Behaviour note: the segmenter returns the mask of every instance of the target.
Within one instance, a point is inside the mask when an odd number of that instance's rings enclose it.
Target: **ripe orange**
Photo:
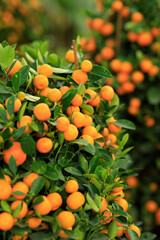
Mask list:
[[[153,36],[153,37],[157,37],[160,33],[160,29],[157,27],[153,27],[151,28],[151,32]]]
[[[118,0],[114,0],[116,1],[113,1],[112,5],[112,9],[116,12],[120,12],[123,8],[123,4],[122,1]]]
[[[100,92],[100,94],[103,100],[108,101],[112,100],[114,96],[114,91],[112,87],[110,86],[103,86]]]
[[[138,23],[142,21],[144,17],[143,16],[140,12],[134,12],[131,16],[131,20],[134,22]]]
[[[152,66],[152,62],[148,59],[143,59],[140,63],[140,68],[144,73],[148,73],[150,69]]]
[[[100,31],[104,23],[104,20],[101,18],[94,18],[92,21],[92,29],[97,30],[95,31]]]
[[[158,184],[155,182],[151,182],[149,186],[151,191],[153,192],[157,191],[158,187]]]
[[[33,80],[33,84],[36,89],[41,90],[46,89],[44,88],[48,87],[49,82],[47,77],[43,75],[37,75]]]
[[[63,229],[67,229],[73,226],[75,222],[75,216],[73,215],[74,214],[68,211],[63,211],[59,213],[57,217],[57,219],[59,223]]]
[[[14,223],[14,219],[13,219],[12,215],[6,212],[2,212],[1,214],[0,212],[0,230],[4,231],[8,231],[9,230],[13,227]]]
[[[157,225],[160,226],[160,208],[158,208],[155,214],[155,220]]]
[[[64,117],[60,117],[56,120],[58,123],[56,126],[57,130],[63,132],[67,130],[69,128],[70,122],[68,119],[69,118]]]
[[[6,182],[11,183],[12,180],[11,179],[8,175],[4,175],[4,180],[5,178]]]
[[[14,112],[18,112],[22,104],[21,103],[21,102],[19,98],[16,98],[14,102]],[[8,97],[5,102],[5,106],[7,109],[7,104],[9,99]]]
[[[121,69],[121,61],[118,59],[114,59],[110,62],[110,66],[111,68],[114,72],[119,72]]]
[[[48,64],[44,64],[40,66],[39,65],[38,72],[41,76],[42,75],[46,76],[48,78],[53,74],[53,70],[52,67]]]
[[[133,176],[130,176],[126,178],[126,180],[130,188],[134,188],[138,185],[138,181],[137,177]]]
[[[127,211],[128,209],[128,203],[125,199],[121,198],[117,200],[116,200],[118,204],[122,207],[124,211]]]
[[[73,74],[72,75],[73,80],[78,84],[83,83],[85,84],[88,78],[88,74],[87,76],[86,72],[83,71],[78,69],[79,70],[74,70]]]
[[[128,32],[127,35],[128,40],[131,42],[136,42],[138,37],[138,34],[133,32]]]
[[[40,90],[40,94],[38,95],[43,96],[47,97],[48,92],[52,89],[49,87],[47,87],[42,90]]]
[[[33,112],[36,117],[39,121],[44,121],[48,120],[51,116],[51,112],[47,104],[45,103],[41,103],[37,104],[34,108]]]
[[[22,66],[21,62],[19,60],[15,59],[13,61],[12,64],[6,69],[6,72],[8,72],[9,69],[11,65],[13,64],[13,62],[15,62],[15,64],[14,65],[10,72],[9,72],[9,76],[11,76],[18,71]],[[16,62],[15,62],[16,61]]]
[[[12,202],[11,206],[11,210],[14,211],[16,208],[17,210],[17,208],[21,203],[22,201],[22,207],[18,216],[16,217],[19,219],[20,219],[24,218],[27,214],[28,210],[28,206],[27,206],[26,202],[19,200],[15,200],[17,201]]]
[[[95,127],[91,126],[86,126],[88,127],[84,127],[82,131],[82,135],[88,135],[92,137],[94,139],[96,137],[97,133],[97,131]]]
[[[111,142],[111,144],[114,143],[116,143],[117,139],[116,135],[112,134],[108,134],[107,139],[108,140],[112,141]]]
[[[24,237],[20,235],[15,235],[10,239],[15,240],[27,240],[28,238],[28,232],[26,232],[28,231],[24,232]]]
[[[106,209],[103,214],[104,217],[107,217],[105,219],[100,221],[100,223],[102,223],[104,225],[110,223],[112,221],[112,217],[111,219],[112,214],[109,209],[106,208]]]
[[[128,82],[128,81],[124,83],[123,83],[122,87],[123,93],[130,93],[134,92],[135,88],[135,86],[132,82]]]
[[[110,195],[114,196],[118,196],[120,197],[115,198],[114,201],[118,201],[119,200],[124,196],[124,192],[122,191],[118,191],[120,192],[110,192]],[[121,196],[119,196],[119,195],[120,195]]]
[[[158,210],[158,205],[155,201],[151,200],[148,200],[145,205],[145,207],[147,211],[152,213],[156,212],[157,208]]]
[[[89,144],[94,145],[94,141],[92,137],[88,135],[83,135],[79,138],[81,138],[85,140],[89,142],[87,143],[91,143]]]
[[[13,186],[12,191],[12,196],[17,199],[20,200],[24,199],[26,196],[29,190],[29,189],[26,183],[20,181],[18,182]],[[16,195],[18,194],[14,195],[13,193],[15,192],[20,192],[24,194],[22,195]]]
[[[122,17],[124,18],[128,18],[130,14],[130,10],[129,7],[125,6],[122,8],[121,14],[122,12]]]
[[[135,105],[130,105],[128,108],[128,113],[132,115],[137,115],[139,112],[139,108],[134,106]]]
[[[114,117],[111,117],[108,124],[108,128],[111,133],[115,134],[121,131],[121,127],[119,126],[117,126],[113,123],[117,121],[116,120]]]
[[[79,106],[83,103],[83,99],[81,95],[80,94],[76,94],[76,96],[72,99],[71,104],[76,107]]]
[[[145,124],[147,127],[153,127],[155,124],[155,119],[151,117],[148,117],[147,119],[146,117]]]
[[[151,67],[148,73],[149,76],[157,76],[159,72],[159,67],[157,66],[151,66]]]
[[[153,41],[153,38],[151,33],[149,32],[143,32],[139,34],[138,37],[137,41],[138,45],[142,46],[143,47],[150,45]]]
[[[113,49],[111,47],[105,46],[107,47],[103,47],[101,51],[101,56],[106,60],[110,60],[114,57],[115,53]]]
[[[144,74],[140,71],[135,71],[132,73],[132,77],[131,77],[133,82],[135,83],[139,83],[143,82],[145,78]]]
[[[85,119],[84,123],[84,127],[91,126],[91,125],[93,122],[93,121],[92,117],[86,114],[84,114]]]
[[[18,166],[24,163],[26,159],[27,156],[26,153],[24,153],[21,147],[21,144],[18,142],[13,142],[13,143],[12,147],[6,150],[3,150],[4,155],[3,156],[4,161],[8,164],[9,162],[10,157],[13,156],[15,158],[17,166]]]
[[[88,88],[85,92],[85,94],[89,94],[91,98],[92,99],[88,99],[86,103],[89,103],[95,100],[97,97],[98,96],[96,91],[89,89]]]
[[[42,220],[40,218],[36,217],[33,217],[29,218],[27,221],[26,219],[26,223],[27,223],[29,228],[33,229],[39,227],[41,224]]]
[[[23,116],[22,117],[20,122],[21,123],[17,122],[17,127],[19,128],[25,126],[26,126],[25,131],[23,132],[28,133],[29,131],[29,125],[27,125],[32,123],[32,118],[30,116],[26,115],[25,115]]]
[[[25,93],[21,91],[19,92],[18,93],[18,97],[20,101],[23,101],[25,98]]]
[[[125,82],[127,82],[129,78],[129,74],[125,72],[119,72],[117,75],[117,81],[122,84]]]
[[[130,225],[129,229],[134,231],[138,234],[139,238],[141,236],[141,232],[139,228],[133,224],[131,225]],[[131,240],[131,239],[128,233],[128,230],[126,230],[125,234],[127,239],[130,240]]]
[[[65,55],[65,57],[66,61],[70,63],[74,63],[75,59],[74,55],[74,51],[72,50],[68,50]]]
[[[73,106],[69,106],[67,109],[67,113],[70,117],[71,116],[73,112],[80,112],[80,109],[77,105],[77,107]]]
[[[107,203],[106,199],[103,197],[99,196],[99,197],[101,200],[101,208],[99,212],[101,213],[105,211],[107,207],[108,204]]]
[[[49,101],[54,102],[59,101],[61,98],[61,92],[56,88],[51,89],[48,93],[47,96],[49,100]]]
[[[109,133],[108,128],[105,127],[102,132],[102,136],[105,137],[107,137]]]
[[[72,120],[74,125],[78,128],[80,128],[84,126],[85,118],[83,113],[79,112],[74,112],[73,115]]]
[[[70,88],[66,86],[62,86],[60,89],[62,97],[68,90],[70,90]]]
[[[133,69],[133,65],[129,62],[127,61],[125,61],[121,63],[121,72],[124,72],[131,73]]]
[[[35,179],[37,179],[39,176],[40,175],[34,172],[30,172],[32,173],[28,173],[30,174],[28,175],[27,176],[23,178],[23,182],[26,183],[29,188],[30,188]]]
[[[109,23],[105,23],[102,27],[100,31],[102,35],[107,36],[111,35],[111,33],[112,35],[114,31],[114,27],[112,23],[108,22]]]
[[[9,198],[11,196],[12,192],[12,188],[10,184],[11,183],[9,183],[5,180],[4,179],[0,179],[0,200],[5,200]]]
[[[81,66],[81,70],[85,72],[90,72],[92,69],[93,65],[92,65],[91,61],[87,60],[83,60],[85,61],[82,61]]]
[[[135,97],[131,99],[130,100],[129,104],[132,106],[139,108],[141,105],[141,100],[138,98]]]
[[[79,187],[78,182],[76,180],[72,179],[72,180],[67,181],[65,185],[65,189],[67,193],[70,193],[77,192]]]
[[[62,204],[63,200],[60,194],[56,192],[52,193],[51,193],[47,195],[47,199],[51,202],[51,211],[54,211],[58,209]]]
[[[63,231],[65,230],[60,230],[58,234],[59,236],[60,237],[64,239],[70,237]],[[72,230],[72,227],[68,227],[70,228],[67,228],[67,230]]]
[[[66,202],[68,207],[73,210],[77,210],[78,209],[85,203],[85,199],[84,195],[80,192],[76,191],[78,192],[74,192],[70,194],[67,198]]]
[[[98,64],[101,64],[102,63],[102,59],[101,54],[96,54],[95,59],[94,57],[94,62]]]
[[[105,140],[102,142],[101,141],[100,139],[102,139],[100,138],[104,139],[102,135],[103,134],[97,133],[94,139],[95,139],[98,144],[103,148]]]
[[[34,209],[38,210],[38,212],[42,215],[46,215],[51,211],[52,207],[52,205],[48,198],[45,196],[41,196],[43,197],[43,201],[42,202],[38,204],[33,207]],[[37,198],[38,197],[36,197],[33,202],[34,203]]]
[[[42,135],[37,132],[35,135],[35,136],[39,138],[45,136],[46,134],[47,131],[48,133],[48,125],[44,122],[43,121],[44,129],[43,135]]]
[[[66,131],[64,131],[64,139],[67,141],[71,141],[75,140],[78,136],[78,132],[79,134],[77,127],[72,124],[71,123]]]
[[[36,146],[37,150],[41,153],[46,153],[50,152],[53,146],[53,142],[50,138],[44,137],[41,138],[37,140],[39,141],[36,142]]]

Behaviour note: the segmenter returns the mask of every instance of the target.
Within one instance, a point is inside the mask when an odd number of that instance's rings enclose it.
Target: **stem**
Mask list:
[[[75,68],[78,69],[79,67],[78,63],[77,52],[76,41],[74,40],[72,40],[73,48],[75,61]]]
[[[122,14],[121,10],[118,14],[117,18],[117,22],[116,37],[116,57],[120,56],[119,55],[121,44],[121,39],[122,25]]]
[[[56,154],[55,159],[56,160],[60,151],[62,147],[62,146],[61,144]]]
[[[7,239],[6,238],[6,231],[3,231],[3,240]]]

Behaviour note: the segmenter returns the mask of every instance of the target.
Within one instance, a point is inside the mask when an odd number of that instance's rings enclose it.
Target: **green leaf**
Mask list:
[[[89,153],[93,155],[95,154],[95,147],[93,145],[89,144],[87,145],[82,145],[82,149]]]
[[[97,79],[106,78],[112,78],[112,75],[111,74],[105,67],[94,64],[92,70],[88,73],[89,77],[93,75],[97,76],[99,78]]]
[[[73,175],[78,176],[82,176],[82,174],[77,168],[73,167],[68,167],[63,169],[65,170],[65,171]]]
[[[84,84],[82,82],[78,87],[78,92],[77,93],[81,95],[83,95],[86,89]]]
[[[77,93],[77,89],[71,89],[69,90],[63,95],[62,100],[62,104],[65,111],[69,106],[72,100],[75,96]]]
[[[99,156],[95,156],[90,160],[89,164],[89,168],[91,173],[93,173],[99,162]]]
[[[118,95],[115,93],[114,92],[114,96],[112,100],[111,101],[110,107],[111,105],[111,107],[116,106],[118,107],[120,102],[119,99]]]
[[[100,209],[92,198],[89,194],[89,193],[86,194],[86,198],[88,202],[88,203],[93,210],[97,212],[101,211],[100,210]]]
[[[14,54],[14,50],[11,45],[10,47],[9,45],[3,48],[1,44],[0,46],[0,65],[3,66],[1,67],[5,69],[13,62],[15,53]]]
[[[35,201],[34,199],[33,206],[35,206],[39,204],[44,201],[43,197],[42,196],[38,196],[36,199]]]
[[[21,107],[19,111],[18,112],[18,120],[20,123],[22,116],[23,118],[23,114],[24,115],[27,104],[27,102],[25,102]]]
[[[138,234],[134,231],[130,229],[127,230],[129,235],[131,239],[132,240],[139,240],[139,238]]]
[[[160,88],[158,87],[154,87],[150,88],[147,92],[147,98],[149,103],[155,105],[160,103],[160,93],[159,95],[160,91]]]
[[[44,178],[41,176],[39,177],[33,181],[33,182],[30,188],[30,193],[38,194],[41,190],[43,188],[45,181],[44,183]]]
[[[110,239],[112,239],[116,237],[118,230],[117,224],[116,221],[113,221],[113,222],[109,224],[108,229],[108,235]]]
[[[114,163],[112,167],[113,169],[118,168],[122,168],[128,164],[129,162],[129,160],[127,159],[120,159],[119,161],[115,162]]]
[[[130,130],[135,130],[136,128],[135,124],[128,120],[120,119],[122,120],[116,120],[118,121],[114,122],[114,124],[123,128],[132,129]]]
[[[18,70],[17,72],[13,74],[12,79],[12,84],[14,88],[17,92],[19,91],[20,81],[20,74]]]
[[[11,214],[11,210],[10,206],[7,201],[3,200],[1,200],[1,206],[5,212],[7,212]]]
[[[31,166],[31,169],[38,174],[44,174],[45,173],[47,169],[47,165],[44,161],[40,160],[41,161],[34,161]]]
[[[5,109],[4,108],[0,108],[0,122],[6,123],[7,122],[8,122],[7,114]]]
[[[128,217],[127,213],[120,209],[113,209],[115,210],[111,210],[111,211],[113,214],[122,216],[127,218]]]
[[[14,114],[14,110],[15,100],[15,96],[11,96],[8,101],[7,104],[7,110],[10,116],[13,114]]]
[[[17,139],[21,137],[23,134],[26,128],[26,126],[24,126],[18,129],[14,129],[11,135],[12,138],[13,136],[13,139]]]
[[[130,147],[126,149],[120,154],[119,159],[123,156],[134,148],[135,147]]]
[[[44,56],[48,48],[48,41],[46,41],[42,42],[42,44],[40,46],[40,51],[42,55],[43,56]]]
[[[25,93],[25,98],[30,101],[32,102],[36,102],[40,100],[40,97],[31,95],[32,94]]]
[[[9,160],[8,167],[9,165],[9,168],[14,175],[16,175],[17,171],[17,166],[15,158],[12,156],[11,156]]]
[[[30,68],[30,66],[28,65],[23,66],[22,68],[20,68],[18,72],[19,72],[20,78],[20,86],[22,86],[26,81],[27,80]]]
[[[119,144],[119,149],[123,149],[123,148],[128,141],[129,137],[129,134],[127,132],[123,137],[121,142]]]
[[[94,113],[94,108],[91,106],[87,104],[81,104],[80,107],[81,108],[88,112],[90,114],[88,115],[93,115]]]
[[[11,94],[11,92],[9,92],[5,84],[1,81],[0,82],[0,94]]]
[[[59,178],[57,170],[53,167],[49,165],[47,165],[47,169],[46,172],[42,175],[44,176],[48,179],[55,181],[57,181]]]
[[[141,234],[140,240],[152,240],[156,239],[156,234],[154,234],[149,232],[145,232]]]
[[[13,212],[13,217],[16,218],[17,218],[22,208],[23,202],[21,202],[18,206]]]
[[[70,142],[70,144],[75,144],[82,145],[86,145],[87,146],[88,145],[88,141],[84,139],[77,139],[75,140]]]
[[[58,132],[58,140],[60,145],[62,145],[64,141],[64,133],[59,131]]]
[[[87,172],[88,168],[88,162],[84,156],[84,155],[80,153],[79,156],[79,160],[81,168],[85,171],[83,172]]]
[[[26,154],[31,156],[33,153],[34,155],[34,153],[36,149],[36,144],[34,140],[31,136],[30,134],[26,133],[22,136],[21,141],[21,145],[22,149]]]
[[[53,72],[58,74],[58,73],[62,74],[62,73],[66,74],[64,73],[68,74],[73,72],[73,70],[64,69],[60,68],[57,68],[53,67]]]
[[[96,232],[94,233],[93,234],[91,240],[109,240],[108,235],[107,237],[106,233]]]

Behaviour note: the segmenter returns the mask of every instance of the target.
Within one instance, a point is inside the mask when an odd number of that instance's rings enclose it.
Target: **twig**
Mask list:
[[[116,57],[120,56],[119,55],[121,44],[121,39],[122,25],[122,14],[121,10],[118,14],[117,18],[117,22],[116,37]]]
[[[74,40],[72,40],[73,48],[75,61],[75,68],[78,69],[79,67],[78,63],[77,52],[76,41]]]

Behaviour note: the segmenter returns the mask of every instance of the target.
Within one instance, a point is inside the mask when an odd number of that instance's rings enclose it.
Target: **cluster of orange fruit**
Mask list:
[[[23,37],[24,33],[26,33],[27,29],[31,27],[33,34],[39,35],[42,34],[43,30],[41,25],[37,23],[37,19],[39,19],[39,14],[42,14],[44,11],[44,6],[39,0],[35,0],[34,2],[30,0],[25,1],[23,0],[2,0],[2,3],[0,9],[0,31],[3,31],[3,40],[4,38],[4,29],[9,29],[8,35],[5,36],[10,44],[16,43],[16,42],[21,40]],[[28,22],[27,19],[31,19]]]
[[[8,120],[5,127],[1,127],[0,142],[1,156],[3,172],[0,182],[0,197],[2,208],[0,215],[0,230],[9,232],[12,240],[21,239],[27,239],[32,231],[47,230],[51,229],[50,222],[54,220],[58,230],[56,237],[65,238],[70,238],[64,230],[71,230],[77,222],[77,215],[87,203],[86,190],[84,192],[85,184],[82,188],[83,184],[71,174],[64,177],[65,184],[60,188],[51,186],[51,190],[45,189],[46,185],[52,183],[46,173],[45,177],[46,183],[41,188],[41,194],[36,194],[33,190],[44,177],[43,174],[33,171],[30,167],[27,173],[23,164],[31,165],[28,161],[30,157],[34,159],[33,162],[37,162],[35,158],[42,159],[47,162],[49,157],[56,154],[56,156],[60,153],[59,150],[54,153],[55,147],[54,140],[58,138],[59,133],[63,135],[65,146],[71,141],[85,139],[89,144],[94,145],[95,141],[100,144],[100,148],[110,149],[112,159],[116,161],[115,150],[119,148],[118,141],[118,135],[122,128],[116,124],[116,120],[113,116],[108,118],[107,122],[105,121],[106,126],[102,127],[98,130],[94,121],[93,113],[82,107],[83,105],[87,106],[91,109],[97,111],[100,107],[101,101],[110,105],[115,96],[115,93],[112,87],[107,85],[96,88],[92,88],[90,84],[86,84],[89,77],[88,73],[92,71],[93,65],[89,60],[82,61],[79,69],[74,69],[71,76],[74,82],[78,86],[85,84],[80,94],[76,93],[71,99],[66,110],[63,105],[64,97],[68,95],[74,88],[71,84],[65,81],[58,87],[51,87],[57,82],[50,77],[54,75],[54,68],[50,65],[46,63],[37,66],[37,74],[35,70],[31,81],[26,80],[27,90],[26,92],[22,86],[14,95],[14,105],[13,114],[10,114],[9,107],[12,97],[6,97],[1,101],[0,110],[7,116]],[[125,232],[127,239],[131,239],[127,229],[135,231],[140,238],[141,233],[138,227],[133,224],[129,223],[127,227],[113,218],[119,215],[111,213],[112,207],[106,199],[107,195],[103,194],[99,196],[101,208],[97,211],[90,209],[93,212],[101,213],[99,226],[103,233],[108,234],[107,226],[102,230],[103,226],[113,221],[117,221],[117,237],[122,236]],[[123,187],[114,187],[109,196],[120,207],[126,212],[128,208],[127,202],[124,198]],[[32,138],[35,143],[35,157],[27,154],[22,146],[21,138],[25,135]],[[14,59],[11,65],[5,70],[8,74],[8,78],[12,82],[16,73],[24,67],[19,60]],[[8,167],[14,159],[18,169],[17,175],[12,175]],[[74,50],[69,50],[66,54],[66,60],[70,63],[74,63]],[[20,234],[15,234],[14,227],[18,227],[20,223],[26,227],[24,232]],[[43,124],[43,130],[41,135],[36,128],[32,128],[33,124]],[[54,117],[53,111],[54,107],[60,105],[59,113]],[[89,183],[94,185],[95,177],[87,177],[87,172],[84,177],[89,178]],[[19,138],[15,136],[15,131],[24,129]],[[11,146],[5,147],[5,137]],[[86,153],[81,142],[80,149],[82,152]],[[117,186],[120,180],[118,177],[114,182]],[[50,221],[45,216],[52,217]],[[29,106],[24,109],[25,103]],[[34,98],[33,103],[30,97]]]

